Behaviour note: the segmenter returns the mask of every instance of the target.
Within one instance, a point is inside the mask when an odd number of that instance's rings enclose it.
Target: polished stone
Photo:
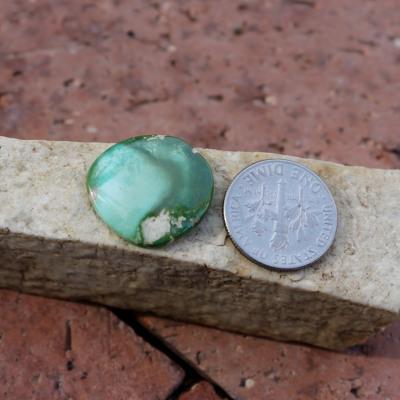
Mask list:
[[[97,158],[89,170],[87,178],[87,185],[91,202],[98,215],[113,231],[126,240],[140,246],[161,246],[182,235],[198,223],[209,207],[213,192],[213,178],[212,171],[206,160],[186,142],[176,137],[159,135],[147,135],[134,137],[114,145],[109,148]]]

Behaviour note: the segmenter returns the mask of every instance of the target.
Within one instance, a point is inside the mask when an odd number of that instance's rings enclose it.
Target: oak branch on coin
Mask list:
[[[332,349],[340,349],[360,342],[383,326],[398,318],[400,282],[400,171],[350,167],[318,161],[285,158],[299,161],[313,170],[329,185],[337,206],[339,224],[334,244],[322,259],[307,269],[292,273],[279,273],[262,268],[245,258],[227,237],[222,218],[223,197],[234,176],[247,165],[260,160],[283,157],[265,153],[248,153],[199,150],[213,168],[215,180],[215,195],[211,206],[203,221],[186,236],[162,249],[144,249],[125,242],[107,228],[92,211],[86,193],[85,178],[88,167],[110,144],[62,142],[28,141],[0,138],[0,287],[71,300],[84,300],[141,311],[150,311],[158,315],[276,339],[304,342]],[[313,207],[289,211],[291,227],[295,232],[305,220],[312,224]],[[270,194],[266,193],[262,201],[268,201]],[[291,204],[295,207],[296,201],[293,197]]]

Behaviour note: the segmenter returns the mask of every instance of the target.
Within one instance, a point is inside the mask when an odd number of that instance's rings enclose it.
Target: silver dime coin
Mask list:
[[[233,242],[246,257],[264,266],[281,270],[293,270],[301,268],[314,262],[324,255],[331,245],[335,237],[337,226],[337,209],[333,198],[327,186],[319,176],[306,167],[296,162],[285,160],[264,160],[253,164],[245,168],[235,177],[226,193],[224,203],[224,217],[226,228]]]

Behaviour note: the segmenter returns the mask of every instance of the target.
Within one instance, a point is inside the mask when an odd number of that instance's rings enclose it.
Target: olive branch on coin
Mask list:
[[[267,192],[265,183],[262,186],[260,196],[257,200],[247,202],[245,205],[250,215],[246,220],[252,223],[252,230],[259,236],[267,232],[267,224],[269,221],[273,222],[273,233],[270,240],[270,247],[276,251],[286,249],[289,244],[289,230],[296,234],[297,241],[301,241],[306,235],[306,231],[309,227],[313,228],[319,225],[317,216],[321,213],[311,208],[311,205],[305,203],[302,187],[299,190],[298,198],[289,198],[296,203],[289,208],[286,205],[286,183],[281,180],[278,183],[276,192]]]
[[[289,230],[296,232],[297,241],[300,241],[306,234],[305,229],[309,227],[313,228],[319,225],[317,216],[321,213],[319,211],[311,209],[311,205],[306,206],[303,197],[303,190],[301,187],[299,190],[299,196],[296,205],[286,211],[285,213],[289,221]]]

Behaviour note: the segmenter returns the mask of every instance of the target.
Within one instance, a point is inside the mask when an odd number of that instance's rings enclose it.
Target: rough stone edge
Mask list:
[[[178,260],[172,265],[169,259],[143,254],[135,259],[123,250],[108,246],[104,246],[94,249],[92,245],[77,242],[51,241],[43,238],[18,235],[2,231],[0,235],[1,250],[0,259],[0,287],[33,294],[77,301],[86,301],[143,312],[151,312],[157,315],[187,322],[202,324],[240,333],[294,342],[301,342],[335,350],[340,350],[363,341],[382,327],[397,319],[397,315],[385,310],[368,307],[364,304],[358,304],[322,293],[310,292],[272,283],[261,282],[240,277],[229,271],[211,269],[204,265]],[[368,317],[355,321],[355,317],[361,314]],[[76,249],[76,255],[67,250],[72,248]],[[271,314],[279,315],[277,319],[271,319]],[[305,314],[298,315],[299,310],[306,310]],[[339,318],[328,318],[336,314]],[[84,253],[93,254],[85,257]],[[99,253],[100,257],[92,256]]]
[[[272,307],[274,314],[281,314],[282,310],[285,314],[278,317],[280,324],[274,332],[270,326],[270,322],[267,318],[267,335],[260,327],[258,323],[254,328],[254,320],[249,321],[253,326],[243,326],[243,319],[232,322],[232,318],[237,316],[232,312],[227,322],[219,322],[220,315],[213,313],[201,314],[198,319],[198,314],[187,315],[187,310],[176,309],[166,310],[157,303],[159,297],[154,295],[155,304],[149,304],[144,307],[140,301],[132,301],[131,297],[136,296],[141,290],[152,291],[153,287],[145,287],[150,268],[154,267],[150,251],[135,248],[134,254],[130,251],[130,247],[119,241],[115,241],[115,247],[108,244],[108,249],[112,249],[109,259],[110,264],[115,261],[114,253],[118,251],[125,252],[139,259],[146,258],[150,259],[143,274],[143,286],[137,285],[125,294],[127,299],[113,299],[123,292],[117,290],[110,294],[107,282],[97,282],[98,288],[103,284],[106,288],[102,294],[96,295],[96,287],[87,284],[80,274],[82,270],[78,268],[69,271],[70,277],[75,276],[71,283],[71,289],[78,282],[82,288],[95,295],[87,295],[86,291],[83,296],[72,297],[75,299],[81,299],[102,302],[106,304],[114,304],[121,307],[132,308],[132,304],[136,304],[135,308],[139,310],[147,310],[155,312],[162,316],[167,316],[192,322],[196,322],[241,332],[262,335],[286,340],[288,331],[290,340],[301,341],[329,348],[340,348],[357,343],[380,327],[399,317],[397,314],[387,310],[379,304],[375,307],[371,307],[366,303],[351,302],[319,291],[293,288],[284,282],[278,283],[274,280],[261,282],[250,275],[235,275],[235,273],[224,270],[213,269],[195,262],[189,263],[177,258],[168,260],[167,252],[160,252],[154,258],[154,262],[161,265],[171,263],[186,265],[188,270],[193,269],[194,264],[208,271],[208,275],[221,279],[221,283],[216,283],[227,292],[220,291],[222,298],[232,296],[232,292],[238,291],[243,295],[241,287],[246,285],[239,282],[251,282],[246,292],[251,300],[256,281],[262,288],[271,291],[270,295],[257,299],[262,305],[253,305],[240,302],[234,312],[243,307],[243,303],[247,305],[249,310],[255,310],[261,315],[273,304],[280,305],[281,309]],[[78,250],[80,242],[74,242],[66,240],[52,241],[20,232],[14,232],[7,237],[13,242],[22,242],[23,246],[18,251],[18,247],[12,246],[13,250],[8,252],[4,251],[4,257],[11,266],[20,263],[25,266],[20,269],[20,282],[39,282],[39,289],[33,284],[20,285],[27,292],[44,294],[49,293],[54,297],[70,298],[64,292],[63,281],[58,282],[50,280],[55,271],[49,272],[49,262],[59,264],[61,253],[63,261],[74,259],[68,255],[77,250],[82,265],[85,265],[85,261],[105,258],[107,262],[105,246],[100,250],[92,240],[85,242],[83,248]],[[242,162],[253,161],[260,158],[272,158],[296,159],[295,157],[281,156],[267,153],[237,152],[224,152],[216,150],[201,149],[201,152],[214,157],[221,153],[232,155],[232,163],[236,156]],[[167,297],[166,293],[176,286],[176,277],[182,278],[183,289],[187,289],[185,285],[186,276],[181,277],[181,269],[175,271],[177,276],[168,275],[168,269],[163,266],[156,278],[162,282],[159,288],[162,299]],[[296,325],[296,315],[290,317],[294,324],[285,327],[282,321],[288,320],[286,314],[291,311],[294,303],[301,314],[297,316],[297,320],[304,322],[304,316],[311,317],[314,325],[308,327]],[[97,149],[101,150],[112,144],[96,143],[62,142],[92,150]],[[320,324],[321,315],[319,307],[311,308],[312,303],[321,304],[326,310],[330,310],[329,316],[337,316],[337,318],[325,319],[324,326]],[[306,305],[305,309],[298,306],[297,292],[310,294],[312,299],[305,299]],[[286,307],[282,307],[282,302],[277,302],[276,296],[271,294],[277,288],[281,289],[279,294],[292,300],[285,303]],[[329,165],[333,167],[348,168],[339,164],[318,161],[316,168],[322,168]],[[184,293],[186,297],[184,301],[188,304],[187,298],[191,296],[198,282],[188,280],[192,285],[190,290]],[[37,241],[41,242],[41,238],[49,248],[44,250],[42,245],[36,249],[36,255],[31,253],[34,249]],[[44,141],[26,141],[31,143],[43,145],[44,147],[51,148],[52,142]],[[122,272],[118,270],[106,272],[106,278],[118,276]],[[170,300],[171,304],[183,298],[181,293],[175,293]],[[322,336],[321,332],[336,329],[336,334],[326,337],[327,331]],[[239,283],[239,288],[225,285],[225,281]],[[134,266],[130,265],[125,272],[136,274]],[[350,313],[350,317],[343,318],[340,314],[342,312]],[[313,165],[314,161],[299,159],[304,163]],[[166,277],[171,280],[170,285],[163,285]],[[8,141],[23,142],[16,139],[2,138]],[[232,303],[227,301],[225,305],[228,310]],[[355,169],[369,170],[363,167],[351,167]],[[195,308],[198,304],[191,299],[191,303]],[[240,280],[238,281],[230,279],[230,275]],[[203,296],[205,291],[200,291],[199,296]],[[346,311],[342,310],[342,305],[346,306]],[[358,319],[363,314],[363,322]],[[54,260],[45,259],[54,256]],[[216,299],[210,299],[210,305]],[[321,297],[320,303],[315,301]],[[109,268],[109,263],[103,265]],[[44,271],[39,271],[42,265]],[[89,278],[91,271],[87,270]],[[222,309],[221,314],[227,311]],[[40,283],[41,273],[43,279]],[[312,328],[309,332],[306,328]],[[32,260],[36,262],[36,267]],[[194,279],[198,275],[194,274]],[[19,290],[17,285],[15,290]],[[264,303],[266,299],[268,304]]]

